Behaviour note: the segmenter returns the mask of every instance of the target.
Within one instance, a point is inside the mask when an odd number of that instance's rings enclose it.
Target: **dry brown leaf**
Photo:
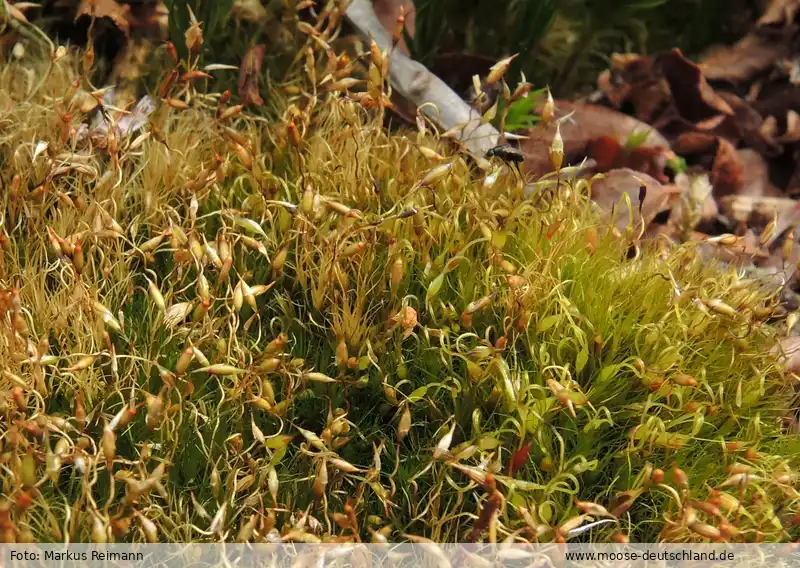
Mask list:
[[[706,133],[720,126],[727,116],[725,115],[716,115],[710,119],[695,123],[681,117],[674,106],[669,106],[666,110],[652,125],[656,129],[669,139],[672,140],[685,133],[690,133],[697,132]]]
[[[792,109],[800,109],[800,89],[789,85],[784,85],[779,84],[771,85],[770,89],[765,89],[758,101],[753,103],[754,108],[763,116],[776,116],[779,120],[785,117],[787,112]]]
[[[414,330],[418,324],[418,316],[416,310],[409,306],[405,306],[392,316],[389,319],[389,327],[392,328],[399,324],[403,331],[403,339],[405,339],[412,335]]]
[[[786,58],[782,59],[778,64],[779,68],[787,75],[790,83],[794,86],[800,85],[800,58],[796,56],[790,59]]]
[[[777,136],[778,128],[777,121],[774,116],[768,116],[764,121],[759,129],[759,134],[765,139],[774,141]]]
[[[776,197],[782,196],[783,192],[772,184],[769,179],[769,172],[767,163],[759,152],[749,148],[745,148],[737,150],[738,157],[743,167],[743,183],[740,195],[744,195],[753,197],[757,196]]]
[[[755,235],[754,229],[759,233],[759,241],[756,246],[762,249],[763,254],[759,254],[755,260],[758,266],[782,269],[789,265],[793,266],[799,260],[800,248],[794,246],[787,263],[784,258],[783,244],[791,227],[797,227],[800,222],[800,202],[790,199],[783,198],[753,197],[745,195],[729,196],[722,199],[724,209],[732,220],[748,227],[751,234]],[[761,244],[760,240],[764,230],[773,219],[777,219],[772,236]]]
[[[786,217],[785,212],[790,211],[797,207],[798,201],[792,199],[780,197],[767,197],[744,195],[730,195],[718,199],[723,213],[732,221],[736,223],[747,223],[754,218],[770,221],[775,214],[781,217]],[[780,232],[776,227],[776,233]]]
[[[786,119],[786,126],[784,132],[780,136],[776,137],[776,141],[782,143],[787,143],[800,141],[800,115],[794,110],[792,109],[787,112]]]
[[[130,36],[130,6],[126,4],[120,4],[114,0],[81,0],[76,13],[76,20],[83,16],[109,19],[122,31],[126,38]]]
[[[796,0],[772,0],[766,10],[757,23],[759,27],[765,26],[782,27],[793,24],[798,10],[800,10],[800,1]]]
[[[591,141],[607,136],[623,143],[633,134],[649,132],[642,145],[651,148],[662,148],[666,151],[670,148],[669,143],[659,132],[649,125],[615,110],[600,106],[560,101],[556,101],[557,117],[561,117],[573,112],[575,113],[560,125],[560,132],[564,142],[565,164],[572,163],[586,156]],[[522,143],[521,149],[525,157],[522,167],[524,171],[540,176],[552,171],[552,165],[549,156],[549,150],[557,128],[552,122],[549,126],[538,125],[523,134],[529,138]]]
[[[779,154],[782,150],[780,146],[776,144],[772,136],[768,136],[761,132],[764,121],[760,113],[750,104],[741,98],[731,93],[720,92],[719,96],[725,100],[734,111],[734,116],[725,116],[723,121],[710,132],[727,139],[734,144],[742,142],[748,147],[770,156]]]
[[[633,106],[633,116],[650,124],[667,103],[669,99],[669,92],[658,74],[654,71],[652,58],[634,54],[614,54],[612,58],[611,69],[601,73],[598,79],[598,86],[615,108],[619,108],[626,102]]]
[[[707,55],[700,63],[700,67],[705,77],[711,80],[723,80],[733,82],[744,82],[767,70],[782,58],[789,56],[792,50],[792,40],[796,30],[793,26],[797,12],[800,7],[800,0],[773,0],[758,21],[755,29],[734,45],[718,48]]]
[[[676,48],[659,56],[656,64],[661,70],[669,86],[674,103],[681,117],[695,123],[707,120],[720,114],[732,116],[734,112],[728,103],[715,92],[707,82],[700,69],[696,64],[685,58],[679,49]]]
[[[762,34],[750,33],[734,45],[719,48],[710,53],[698,64],[704,76],[709,80],[721,80],[737,83],[747,81],[771,67],[775,62],[789,54],[789,46],[785,43]]]
[[[632,86],[622,81],[619,77],[614,75],[612,70],[605,70],[598,75],[598,82],[597,87],[611,104],[617,109],[629,99],[632,88]]]
[[[615,213],[615,224],[621,231],[628,225],[629,217],[627,208],[622,200],[623,194],[627,193],[633,206],[633,223],[637,228],[642,219],[647,227],[659,213],[670,210],[678,200],[683,188],[672,185],[664,185],[649,175],[629,169],[617,169],[594,177],[591,181],[591,193],[592,201],[603,211],[610,215],[613,209]],[[646,194],[642,207],[641,216],[638,209],[640,190],[643,184],[646,188]]]
[[[744,185],[744,168],[734,146],[723,138],[708,133],[694,132],[681,134],[673,145],[674,151],[680,155],[689,155],[698,154],[713,158],[710,168],[711,174],[710,178],[714,189],[714,195],[718,197],[726,195],[740,193]]]
[[[669,178],[664,174],[665,158],[671,156],[672,152],[662,147],[652,147],[640,145],[632,149],[627,148],[614,138],[607,135],[602,137],[589,141],[586,152],[587,157],[593,159],[596,163],[595,170],[599,172],[606,172],[614,169],[627,168],[649,174],[663,183],[667,183]]]
[[[400,313],[400,324],[403,329],[403,338],[406,339],[412,334],[418,323],[417,314],[416,310],[409,306],[405,306]]]
[[[264,102],[259,93],[259,79],[265,48],[264,44],[259,44],[252,47],[245,56],[240,67],[240,72],[238,84],[239,94],[242,100],[242,104],[246,105],[253,104],[261,106]]]
[[[709,154],[713,155],[715,152],[714,143],[715,145],[715,136],[709,133],[695,132],[687,132],[678,137],[674,142],[672,147],[677,154],[682,155]]]
[[[725,139],[717,137],[717,149],[711,174],[711,181],[714,188],[715,195],[719,196],[728,194],[741,192],[744,185],[744,168],[738,155],[733,145]]]

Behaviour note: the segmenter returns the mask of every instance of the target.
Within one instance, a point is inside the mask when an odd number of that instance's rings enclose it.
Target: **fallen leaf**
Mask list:
[[[622,145],[617,140],[610,136],[602,136],[588,142],[587,156],[595,160],[597,165],[596,170],[603,172],[614,169],[614,164],[618,159],[618,155],[622,149]]]
[[[766,135],[761,131],[764,120],[761,114],[749,103],[732,93],[720,92],[719,96],[725,100],[734,112],[734,116],[725,116],[723,121],[716,128],[712,129],[712,133],[725,138],[734,144],[741,142],[765,155],[772,156],[780,154],[782,149],[771,136]]]
[[[720,205],[724,213],[733,223],[745,225],[752,229],[759,229],[759,234],[774,217],[778,216],[774,235],[763,245],[768,249],[772,248],[778,239],[782,237],[785,231],[800,222],[800,202],[785,198],[763,197],[743,195],[730,195],[720,199]],[[783,264],[781,251],[779,250],[767,257],[762,257],[761,267],[766,265],[781,268]]]
[[[746,148],[737,150],[738,155],[744,171],[743,186],[746,190],[742,192],[742,195],[754,196],[781,197],[784,193],[770,182],[768,165],[760,153],[752,149]]]
[[[658,214],[670,210],[672,206],[678,199],[683,190],[676,186],[663,184],[649,175],[629,169],[617,169],[594,177],[591,181],[591,197],[593,202],[603,211],[610,215],[613,209],[615,216],[616,227],[623,231],[629,222],[628,210],[623,204],[623,194],[627,193],[633,206],[633,226],[638,227],[642,219],[647,227]],[[646,194],[640,215],[638,208],[640,190],[643,185],[646,186]]]
[[[734,146],[723,138],[708,133],[690,132],[680,135],[673,145],[674,151],[680,155],[704,155],[708,158],[713,156],[710,167],[711,174],[710,178],[714,189],[714,196],[719,197],[726,195],[740,193],[744,184],[744,168]]]
[[[572,163],[585,157],[592,141],[607,136],[623,144],[632,135],[648,134],[641,139],[641,147],[670,149],[670,145],[659,132],[649,125],[615,110],[600,106],[568,102],[559,100],[556,104],[556,118],[575,112],[570,118],[560,123],[560,131],[564,144],[565,164]],[[540,124],[523,133],[528,138],[522,142],[521,149],[525,157],[522,167],[523,171],[540,176],[552,171],[552,166],[549,156],[549,150],[557,127],[552,123],[547,125]]]
[[[784,43],[759,33],[751,33],[733,45],[715,49],[699,62],[699,66],[703,74],[708,80],[717,81],[727,81],[735,83],[746,82],[768,69],[780,59],[787,56],[789,52],[788,46]]]
[[[406,305],[400,312],[400,324],[403,329],[403,339],[408,338],[416,327],[418,322],[416,309]]]
[[[586,156],[596,161],[595,171],[606,172],[613,169],[626,168],[649,174],[663,183],[668,183],[668,178],[664,173],[665,161],[664,156],[672,153],[659,146],[651,147],[641,145],[631,149],[627,148],[615,139],[609,136],[603,136],[589,142]]]
[[[711,88],[697,65],[685,58],[679,49],[675,49],[660,55],[657,60],[656,65],[662,72],[669,86],[674,103],[681,117],[694,123],[701,122],[715,117],[721,114],[731,116],[735,114],[730,105]]]
[[[75,20],[77,21],[80,17],[84,16],[100,18],[108,18],[122,31],[127,39],[130,34],[130,7],[126,4],[120,4],[114,0],[81,0],[76,13]]]
[[[253,104],[261,106],[264,102],[259,93],[259,79],[265,48],[264,44],[257,44],[250,49],[245,56],[240,67],[240,72],[238,84],[240,97],[242,98],[242,104],[247,105]]]
[[[411,335],[418,324],[418,318],[416,310],[409,306],[405,306],[389,318],[389,329],[390,329],[399,324],[403,331],[403,339],[407,338]]]
[[[783,134],[776,137],[776,142],[785,143],[796,142],[800,141],[800,114],[791,108],[786,115],[786,125]]]
[[[800,7],[798,0],[772,0],[752,31],[734,45],[716,49],[709,53],[700,63],[700,67],[705,77],[710,80],[723,80],[736,83],[747,81],[770,68],[779,60],[790,55],[792,48],[792,41],[796,30],[793,25],[797,11]]]
[[[796,0],[772,0],[762,16],[757,23],[759,27],[767,26],[774,27],[783,27],[793,24],[797,13],[800,8],[800,1]]]
[[[649,124],[661,112],[669,100],[669,92],[661,78],[655,71],[651,57],[634,54],[613,54],[610,69],[601,73],[598,79],[598,86],[615,108],[619,109],[623,104],[627,103],[633,107],[632,116]]]
[[[800,57],[795,56],[793,59],[782,59],[779,63],[780,68],[785,72],[788,77],[790,83],[794,86],[800,85]]]
[[[715,195],[719,196],[731,193],[740,193],[744,185],[744,167],[733,145],[725,139],[717,137],[717,149],[711,174],[711,181],[714,188]]]
[[[763,117],[774,116],[781,120],[786,117],[789,110],[795,110],[800,109],[800,90],[790,85],[782,84],[778,84],[769,89],[765,88],[758,100],[753,103],[753,106]],[[785,127],[781,124],[781,129]]]
[[[663,134],[666,137],[671,140],[683,134],[697,132],[703,133],[713,131],[719,127],[729,116],[720,114],[714,116],[709,119],[698,122],[693,122],[680,116],[679,112],[674,106],[670,106],[665,111],[653,124],[653,127]]]
[[[774,116],[768,116],[764,121],[759,129],[759,133],[763,138],[768,139],[774,141],[777,136],[778,128],[777,121]]]

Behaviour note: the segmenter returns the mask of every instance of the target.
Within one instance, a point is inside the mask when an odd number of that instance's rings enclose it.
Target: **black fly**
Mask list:
[[[486,153],[486,157],[497,157],[507,162],[519,165],[524,159],[523,153],[510,145],[506,144],[501,144],[489,149]]]

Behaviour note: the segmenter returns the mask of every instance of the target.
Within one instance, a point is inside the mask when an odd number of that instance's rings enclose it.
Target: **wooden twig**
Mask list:
[[[490,124],[481,122],[480,114],[455,93],[449,86],[420,63],[412,59],[397,49],[391,49],[391,39],[375,13],[369,0],[353,0],[347,9],[345,15],[361,36],[368,40],[372,37],[380,49],[390,53],[390,80],[393,88],[402,96],[414,103],[418,109],[437,122],[446,130],[461,126],[461,134],[459,140],[469,152],[478,157],[484,157],[487,151],[498,144],[499,132]]]

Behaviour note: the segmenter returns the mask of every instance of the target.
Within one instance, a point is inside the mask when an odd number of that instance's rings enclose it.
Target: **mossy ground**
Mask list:
[[[447,542],[468,538],[483,508],[502,502],[493,521],[479,524],[472,537],[550,541],[569,537],[569,530],[603,517],[590,501],[614,513],[614,520],[576,538],[601,541],[626,535],[634,541],[785,540],[797,539],[799,439],[785,427],[792,416],[793,376],[785,374],[772,354],[777,334],[764,320],[776,294],[702,257],[693,245],[659,247],[638,241],[636,228],[620,236],[589,207],[589,185],[571,180],[526,198],[516,171],[481,171],[447,142],[429,134],[387,132],[378,113],[322,88],[314,98],[301,70],[293,75],[306,94],[273,101],[274,119],[245,113],[218,121],[216,98],[196,94],[188,111],[159,106],[150,138],[133,145],[140,132],[93,147],[76,142],[84,92],[72,89],[78,58],[69,57],[56,64],[42,90],[23,102],[19,82],[29,68],[39,77],[47,66],[5,61],[0,80],[3,317],[0,356],[3,360],[0,474],[7,499],[0,508],[4,540],[161,541],[266,540],[276,533],[297,540],[420,536]],[[320,522],[292,529],[303,510]]]

